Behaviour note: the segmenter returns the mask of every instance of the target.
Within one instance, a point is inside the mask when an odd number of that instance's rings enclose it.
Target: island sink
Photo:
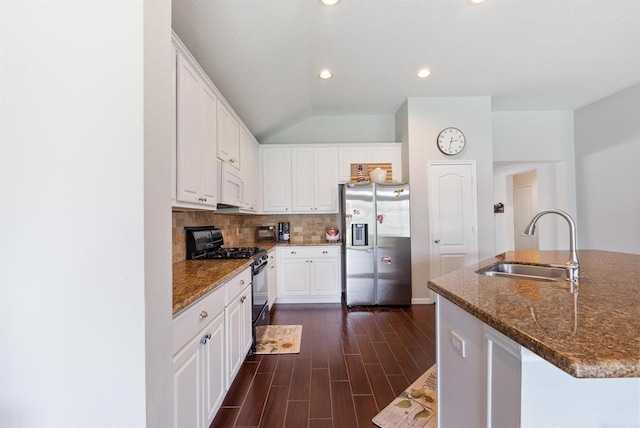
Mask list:
[[[498,277],[505,277],[538,281],[549,282],[559,282],[564,281],[567,277],[567,273],[566,269],[558,267],[525,264],[509,262],[499,262],[476,271],[476,273],[487,276]]]

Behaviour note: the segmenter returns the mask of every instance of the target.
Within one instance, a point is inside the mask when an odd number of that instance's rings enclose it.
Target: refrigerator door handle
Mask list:
[[[382,256],[381,258],[381,262],[384,264],[391,264],[391,258],[388,256]]]

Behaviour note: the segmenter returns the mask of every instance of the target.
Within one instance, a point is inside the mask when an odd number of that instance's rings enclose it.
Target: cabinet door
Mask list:
[[[294,148],[291,152],[292,166],[291,164],[292,174],[292,180],[291,185],[292,193],[291,198],[292,202],[291,207],[293,212],[310,212],[315,210],[314,195],[313,196],[314,186],[314,149]]]
[[[217,142],[216,119],[216,107],[217,101],[215,96],[211,90],[204,84],[201,88],[201,101],[202,111],[200,125],[201,134],[200,138],[202,150],[202,156],[201,160],[202,164],[201,169],[202,174],[201,179],[202,199],[201,203],[205,205],[216,206],[217,202],[217,177],[216,152]]]
[[[242,349],[244,337],[243,335],[242,322],[243,313],[241,300],[243,296],[241,292],[225,309],[226,336],[227,358],[227,367],[225,383],[228,390],[242,363],[243,359]]]
[[[309,295],[309,261],[305,259],[283,259],[280,266],[282,267],[282,273],[278,282],[278,295]]]
[[[224,356],[225,352],[224,333],[224,313],[222,313],[210,323],[201,336],[206,336],[206,340],[201,339],[201,350],[203,366],[203,386],[204,426],[208,427],[214,419],[216,413],[220,407],[224,398],[226,390],[225,383],[225,360]]]
[[[312,259],[310,265],[310,285],[311,283],[310,293],[315,295],[330,294],[336,294],[340,292],[338,281],[339,275],[339,264],[337,259]]]
[[[314,200],[313,211],[332,212],[337,212],[338,202],[338,176],[337,171],[338,153],[336,148],[315,148],[313,157],[314,167],[313,190]]]
[[[218,140],[217,157],[223,161],[229,163],[235,167],[240,169],[239,154],[239,140],[240,136],[239,131],[239,125],[229,110],[223,102],[219,100],[217,107],[218,126],[217,131]]]
[[[401,148],[398,144],[390,147],[374,147],[370,149],[369,156],[369,162],[374,163],[392,163],[392,179],[395,181],[402,181],[401,160]]]
[[[201,390],[202,386],[202,371],[201,354],[199,349],[200,345],[200,334],[190,342],[173,359],[174,370],[173,387],[174,413],[173,428],[190,427],[198,427],[202,426],[201,420],[202,418]]]
[[[368,163],[368,157],[366,148],[340,147],[339,150],[339,182],[351,182],[351,163]]]
[[[274,254],[274,250],[269,253],[269,262],[267,274],[268,288],[268,300],[269,308],[272,308],[276,298],[277,292],[277,267],[276,260]]]
[[[240,174],[243,179],[244,186],[243,199],[243,209],[257,210],[258,192],[258,147],[252,136],[247,131],[241,129],[240,157],[242,162],[242,166]]]
[[[242,323],[241,330],[242,337],[241,348],[241,360],[245,360],[244,359],[252,345],[253,340],[252,327],[252,302],[251,287],[247,287],[241,294],[245,297],[241,301],[242,305],[241,310]]]
[[[177,192],[176,197],[178,201],[200,203],[200,196],[202,153],[200,142],[201,104],[201,97],[202,83],[195,69],[179,54],[177,61],[177,119],[177,147],[176,152],[177,174]]]
[[[264,212],[288,212],[290,205],[291,183],[291,150],[288,148],[278,148],[276,149],[263,149],[263,208]]]

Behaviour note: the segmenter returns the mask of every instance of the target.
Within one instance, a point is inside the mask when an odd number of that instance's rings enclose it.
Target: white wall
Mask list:
[[[145,102],[146,91],[157,91],[155,101],[165,100],[164,91],[169,84],[167,71],[157,74],[143,67],[169,55],[168,1],[144,10],[143,2],[24,2],[1,2],[2,52],[2,137],[0,149],[0,359],[0,426],[144,426],[160,420],[165,426],[171,415],[171,381],[165,381],[170,365],[170,239],[169,170],[165,170],[170,139],[156,124],[170,121],[165,109]],[[143,36],[166,31],[166,40],[143,44]],[[146,330],[157,329],[153,340],[146,341]],[[144,59],[143,47],[158,50]],[[145,183],[145,177],[161,180],[156,185]],[[163,233],[163,238],[152,238],[153,233]],[[157,380],[147,380],[147,375],[159,376]],[[158,257],[154,265],[144,263]]]
[[[496,251],[500,253],[514,248],[513,213],[513,203],[510,186],[513,175],[535,170],[537,174],[538,186],[538,209],[557,208],[567,211],[579,224],[580,220],[576,207],[576,196],[573,123],[573,111],[548,111],[508,112],[500,111],[492,113],[494,168],[495,203],[500,202],[505,204],[505,214],[495,214],[496,236]],[[568,249],[568,227],[565,221],[556,216],[547,215],[541,219],[536,229],[541,250]]]
[[[171,0],[144,0],[144,218],[145,330],[146,364],[145,368],[146,384],[146,424],[149,428],[166,426],[173,416],[172,311],[172,216],[170,202],[173,171],[171,165],[174,127],[172,119],[175,115],[172,93]]]
[[[578,209],[580,213],[580,221],[577,226],[579,234],[579,248],[587,248],[616,251],[640,254],[640,84],[579,109],[575,111],[575,138]]]
[[[349,143],[372,142],[389,142],[395,140],[395,124],[393,115],[345,115],[341,116],[311,116],[281,131],[260,140],[260,144],[281,143]]]
[[[427,288],[427,281],[430,277],[429,226],[427,196],[427,162],[451,160],[436,148],[436,139],[438,134],[444,127],[455,126],[462,130],[467,138],[467,146],[461,154],[455,157],[456,160],[476,160],[478,207],[478,230],[479,260],[495,255],[495,239],[493,209],[493,168],[491,130],[491,102],[489,97],[435,97],[433,98],[409,98],[407,102],[409,179],[411,186],[412,258],[412,282],[414,299],[431,298],[431,294]],[[398,112],[398,120],[402,121],[405,114],[403,106]],[[407,173],[403,165],[403,174]],[[401,138],[402,134],[395,137]]]

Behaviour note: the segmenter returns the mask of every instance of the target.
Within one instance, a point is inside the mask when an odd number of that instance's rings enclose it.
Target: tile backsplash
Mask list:
[[[185,244],[184,227],[213,225],[221,229],[224,237],[224,247],[246,246],[255,241],[257,226],[277,226],[277,222],[290,222],[291,230],[291,243],[326,243],[325,232],[326,227],[339,227],[339,214],[308,214],[258,215],[222,214],[209,211],[172,211],[172,239],[173,263],[185,260],[186,249]]]

